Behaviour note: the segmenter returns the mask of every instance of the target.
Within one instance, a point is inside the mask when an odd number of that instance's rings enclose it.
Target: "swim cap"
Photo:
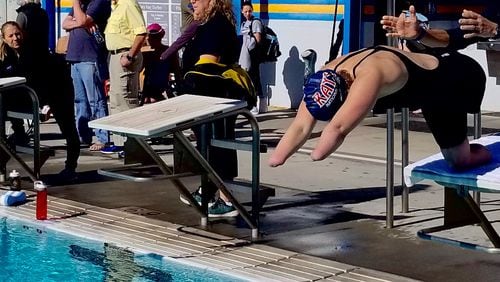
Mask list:
[[[331,119],[343,104],[347,96],[347,84],[343,78],[333,70],[323,70],[315,73],[308,78],[304,85],[304,97],[303,99],[311,115],[318,120],[326,121]]]

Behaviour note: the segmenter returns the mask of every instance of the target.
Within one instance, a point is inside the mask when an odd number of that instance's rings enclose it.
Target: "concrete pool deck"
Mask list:
[[[201,231],[199,217],[193,209],[180,203],[177,191],[168,180],[156,180],[142,183],[108,178],[98,175],[96,169],[121,166],[121,160],[114,156],[106,156],[83,149],[79,164],[79,182],[67,185],[54,185],[48,189],[53,205],[59,209],[59,203],[70,202],[73,207],[86,207],[90,211],[111,217],[104,220],[112,229],[132,222],[144,231],[146,241],[165,237],[167,242],[178,235],[179,229],[199,232],[196,236],[207,237],[208,244],[216,249],[223,245],[221,253],[231,254],[238,251],[231,244],[244,248],[251,248],[252,252],[243,251],[237,255],[238,269],[243,269],[256,251],[271,255],[257,264],[263,267],[253,274],[256,281],[272,280],[313,281],[324,279],[346,281],[407,281],[412,279],[426,281],[497,281],[500,273],[500,256],[421,239],[415,234],[420,229],[441,224],[443,215],[443,189],[434,183],[426,182],[411,189],[409,213],[401,213],[400,199],[396,196],[394,229],[385,228],[385,129],[381,126],[386,120],[382,117],[368,117],[346,140],[338,152],[322,162],[311,162],[307,153],[319,135],[320,123],[311,140],[304,145],[302,152],[293,156],[285,166],[273,170],[266,165],[267,157],[294,116],[292,111],[275,110],[258,117],[262,141],[269,145],[269,152],[261,155],[261,185],[276,189],[276,196],[270,198],[264,206],[260,219],[262,239],[249,244],[250,230],[240,218],[211,220],[207,231]],[[49,159],[42,169],[42,173],[47,180],[55,180],[54,174],[63,168],[65,156],[64,145],[53,122],[42,124],[42,141],[57,148],[56,156]],[[437,152],[432,136],[419,127],[422,123],[420,117],[413,117],[415,130],[410,131],[410,161],[415,161]],[[443,235],[482,245],[490,243],[478,226],[472,226],[443,232]],[[499,194],[482,194],[482,208],[500,231]],[[250,177],[250,155],[239,153],[240,173],[239,180],[247,182]],[[34,218],[31,203],[16,208],[2,207],[2,212]],[[496,115],[483,115],[483,127],[494,131],[500,120]],[[309,259],[307,266],[294,264],[289,276],[276,271],[292,265],[291,261],[303,263]],[[198,186],[197,178],[187,179],[187,186],[194,189]],[[230,269],[222,259],[212,265]],[[398,131],[396,131],[396,159],[399,158]],[[86,215],[62,220],[61,227],[67,223]],[[151,222],[158,225],[156,229],[143,229]],[[23,181],[23,188],[31,189],[29,181]],[[396,186],[401,177],[396,167]],[[8,169],[20,168],[11,161]],[[118,218],[124,221],[116,225],[111,224]],[[173,233],[158,233],[159,228]],[[262,279],[262,272],[272,276]],[[353,274],[357,270],[368,275]],[[340,277],[345,274],[358,276]],[[203,250],[215,253],[211,248]],[[201,257],[204,251],[197,249]]]

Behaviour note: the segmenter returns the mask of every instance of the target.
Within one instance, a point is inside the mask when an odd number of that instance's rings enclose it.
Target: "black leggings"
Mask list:
[[[80,153],[80,143],[78,134],[75,123],[74,102],[74,94],[71,79],[68,68],[67,72],[58,77],[57,85],[49,85],[55,90],[48,93],[44,98],[46,103],[49,105],[62,134],[66,141],[67,147],[67,155],[65,167],[69,169],[76,169],[78,160]],[[6,93],[3,97],[4,109],[25,112],[32,112],[31,106],[32,102],[27,93],[20,92],[14,89],[12,93]],[[12,119],[11,121],[13,130],[15,134],[24,133],[23,121],[19,119]]]

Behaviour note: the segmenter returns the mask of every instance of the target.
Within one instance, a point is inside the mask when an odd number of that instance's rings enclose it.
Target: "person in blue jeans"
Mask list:
[[[101,118],[108,115],[107,103],[104,88],[104,82],[109,77],[107,66],[107,52],[102,32],[106,26],[107,20],[111,12],[111,5],[110,0],[74,0],[72,9],[63,22],[63,28],[70,33],[66,60],[71,63],[71,75],[73,82],[75,97],[75,112],[76,125],[81,143],[90,145],[89,151],[101,151],[109,142],[109,134],[106,130],[96,129],[95,133],[97,141],[92,143],[93,132],[88,126],[88,122],[93,119]]]

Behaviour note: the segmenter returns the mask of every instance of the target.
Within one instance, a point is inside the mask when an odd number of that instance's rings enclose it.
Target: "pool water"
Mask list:
[[[130,251],[113,245],[87,239],[51,230],[46,230],[26,222],[0,217],[0,281],[155,281],[244,281],[237,278],[176,262],[171,259],[162,259],[160,255],[144,254],[137,254]]]

